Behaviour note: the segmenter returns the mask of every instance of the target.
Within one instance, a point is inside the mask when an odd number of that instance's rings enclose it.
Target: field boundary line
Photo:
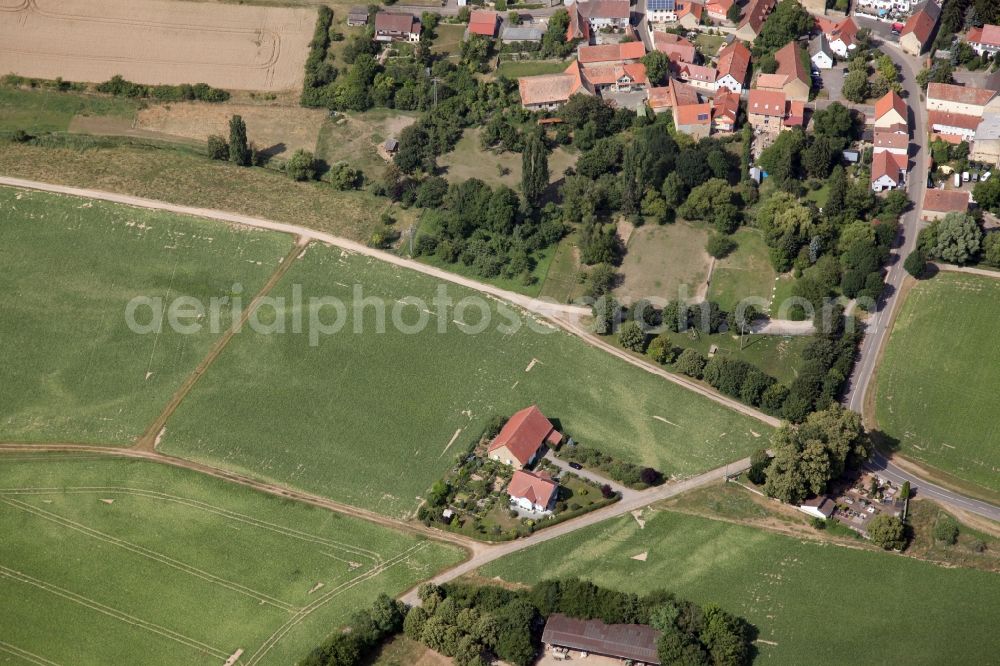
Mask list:
[[[425,541],[414,545],[374,568],[334,588],[303,608],[271,635],[248,659],[245,666],[254,666],[290,631],[309,616],[313,612],[344,592],[370,579],[380,575],[390,568],[406,561],[413,555],[426,548],[429,543]]]
[[[295,529],[261,520],[256,518],[197,500],[170,495],[162,492],[138,488],[107,486],[92,486],[74,487],[70,486],[65,488],[27,487],[8,489],[0,487],[0,495],[27,495],[115,493],[157,499],[187,506],[218,515],[292,538],[325,546],[379,562],[383,559],[381,554],[367,549],[309,534]]]
[[[298,235],[291,249],[241,314],[239,320],[230,324],[215,342],[204,357],[178,388],[160,413],[135,442],[133,448],[144,450],[155,450],[158,437],[170,418],[204,374],[225,349],[236,333],[244,327],[263,301],[292,266],[308,242],[308,238]]]
[[[0,651],[6,652],[38,666],[61,666],[57,663],[46,658],[0,640]]]
[[[225,651],[156,624],[137,617],[42,580],[33,577],[0,564],[0,577],[7,578],[11,580],[32,586],[109,616],[126,623],[163,636],[214,657],[224,659],[229,656]]]
[[[0,497],[1,502],[59,525],[82,533],[88,536],[165,565],[187,574],[249,597],[276,607],[287,612],[296,612],[299,607],[235,582],[230,581],[193,566],[152,550],[102,532],[27,503],[8,497]]]

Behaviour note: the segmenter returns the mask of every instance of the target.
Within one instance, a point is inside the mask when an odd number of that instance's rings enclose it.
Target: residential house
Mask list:
[[[695,45],[688,40],[675,34],[659,31],[653,31],[651,33],[654,49],[668,55],[673,62],[693,63],[697,63],[697,51]]]
[[[753,88],[749,91],[747,107],[747,120],[755,130],[773,133],[777,133],[781,131],[786,112],[786,98],[784,92],[777,90],[765,90]]]
[[[984,115],[977,128],[970,156],[970,160],[991,164],[1000,168],[1000,113],[988,112]]]
[[[747,42],[753,42],[759,34],[762,26],[767,17],[773,10],[776,5],[777,0],[751,0],[744,8],[742,16],[737,28],[736,37]]]
[[[980,88],[939,83],[928,83],[926,98],[926,106],[928,111],[942,111],[956,114],[982,117],[988,106],[995,108],[1000,105],[1000,100],[991,105],[997,95],[996,91]]]
[[[975,137],[976,131],[981,121],[981,117],[969,115],[950,113],[942,111],[928,111],[928,122],[935,137],[956,144],[966,141],[971,144]]]
[[[933,0],[925,0],[921,6],[911,15],[900,34],[899,42],[903,51],[912,56],[919,56],[930,42],[940,16],[941,10],[939,5]]]
[[[499,24],[499,17],[498,13],[494,11],[478,10],[471,10],[467,33],[470,35],[478,35],[491,38],[496,37]]]
[[[627,663],[644,664],[659,666],[661,662],[658,650],[658,642],[663,633],[649,626],[630,624],[607,624],[598,619],[588,620],[575,619],[559,613],[555,613],[548,616],[542,635],[542,642],[547,650],[560,653],[566,650],[577,650],[584,654],[621,660]]]
[[[804,101],[808,101],[812,82],[810,73],[804,62],[803,55],[796,42],[791,42],[775,53],[775,58],[778,64],[776,74],[785,76],[786,78],[783,89],[788,99]]]
[[[640,61],[645,54],[644,44],[640,41],[613,44],[605,44],[592,46],[588,45],[581,45],[578,49],[578,61],[586,67],[590,65],[613,64],[636,63]]]
[[[511,503],[525,510],[540,513],[551,513],[558,495],[558,485],[546,471],[535,473],[522,470],[516,470],[507,486],[506,492],[510,498]]]
[[[673,117],[674,125],[677,131],[688,135],[696,139],[706,138],[711,134],[713,105],[709,103],[700,103],[681,106],[673,109]]]
[[[670,86],[663,86],[661,87],[651,87],[647,88],[647,104],[652,111],[656,114],[661,113],[670,109],[672,105],[671,91]]]
[[[705,11],[712,20],[719,22],[723,22],[728,20],[728,13],[731,7],[735,4],[734,0],[709,0],[705,5]]]
[[[971,28],[965,36],[965,40],[973,49],[977,54],[981,56],[985,55],[992,56],[1000,51],[1000,26],[987,24],[983,26]]]
[[[649,84],[644,64],[640,63],[625,63],[623,64],[607,64],[582,67],[582,74],[585,82],[594,92],[599,94],[604,92],[623,93],[645,90]]]
[[[906,158],[902,157],[902,166],[900,162],[900,157],[888,151],[883,151],[874,155],[871,170],[871,188],[875,193],[902,187],[905,183]]]
[[[696,30],[701,23],[704,12],[704,6],[701,4],[692,0],[681,0],[677,5],[677,23],[682,27],[688,30]]]
[[[836,22],[823,17],[817,17],[816,22],[819,29],[826,38],[832,53],[841,58],[847,58],[850,52],[857,48],[857,39],[858,27],[853,18],[848,17]]]
[[[740,40],[735,40],[722,50],[718,58],[716,82],[717,88],[726,88],[738,94],[742,94],[746,83],[751,57],[749,49]]]
[[[797,507],[803,513],[822,520],[827,519],[832,517],[836,508],[835,502],[829,497],[825,495],[820,495],[804,501],[804,502]]]
[[[735,131],[737,127],[740,99],[739,93],[733,92],[725,88],[720,88],[716,94],[713,101],[711,131],[727,133]]]
[[[831,69],[834,64],[834,55],[827,38],[825,34],[821,33],[810,42],[810,60],[812,64],[816,69],[821,70]]]
[[[647,0],[646,11],[647,22],[651,24],[662,24],[677,22],[677,0]]]
[[[531,42],[541,42],[544,36],[545,31],[538,27],[530,26],[518,26],[508,23],[504,23],[500,38],[502,43]]]
[[[964,213],[968,211],[970,200],[970,195],[968,191],[946,190],[935,189],[931,188],[926,190],[921,213],[921,219],[925,221],[932,221],[940,219],[951,212],[959,212]]]
[[[369,13],[367,8],[362,6],[352,6],[349,10],[347,17],[347,25],[353,27],[366,25],[369,19]]]
[[[702,99],[695,88],[687,84],[676,79],[671,79],[669,83],[670,97],[670,106],[674,108],[690,105],[696,105],[701,103]]]
[[[592,33],[605,29],[623,29],[629,26],[631,13],[629,0],[579,0],[574,3],[581,18],[586,20]]]
[[[522,105],[525,109],[533,111],[542,110],[553,110],[563,105],[574,93],[593,94],[593,90],[585,86],[582,75],[582,69],[578,62],[574,60],[564,72],[556,74],[522,77],[518,79],[520,97]]]
[[[689,84],[699,89],[711,92],[716,90],[716,69],[711,67],[696,65],[689,63],[679,63],[677,67],[677,76]]]
[[[804,130],[806,126],[805,111],[805,102],[798,100],[792,100],[787,103],[786,115],[783,121],[783,127],[786,129],[799,128]]]
[[[895,155],[901,156],[905,158],[908,154],[909,142],[907,135],[889,131],[881,130],[876,130],[874,134],[873,147],[873,154],[879,154],[880,152],[887,151]]]
[[[414,43],[419,41],[421,30],[420,20],[411,14],[386,12],[377,12],[375,19],[375,26],[374,40],[382,42],[403,41]]]
[[[905,102],[896,91],[891,91],[876,101],[874,128],[903,133],[908,133],[908,108]]]
[[[487,451],[489,458],[518,468],[522,468],[534,462],[542,448],[547,444],[557,445],[562,441],[562,436],[542,413],[535,404],[514,413],[489,445]]]

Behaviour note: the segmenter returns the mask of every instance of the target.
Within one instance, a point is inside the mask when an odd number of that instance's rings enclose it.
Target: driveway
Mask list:
[[[843,69],[846,67],[846,63],[837,63],[833,68],[825,70],[820,70],[820,74],[823,84],[822,90],[826,92],[828,97],[829,102],[839,101],[843,103],[843,98],[841,92],[844,79]],[[817,106],[819,101],[817,99]]]
[[[600,486],[607,484],[615,491],[619,493],[623,499],[632,499],[639,496],[639,491],[633,490],[619,484],[599,474],[584,468],[578,470],[571,468],[568,462],[556,457],[549,450],[544,457],[546,461],[560,469],[564,473],[570,473],[592,482]]]

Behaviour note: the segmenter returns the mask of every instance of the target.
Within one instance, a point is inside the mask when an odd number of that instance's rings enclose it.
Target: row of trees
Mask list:
[[[927,260],[937,260],[960,265],[980,262],[1000,268],[1000,234],[994,232],[984,233],[980,222],[972,213],[950,212],[943,218],[933,222],[919,233],[915,250],[907,259],[905,266],[910,273],[918,277],[923,271]]]
[[[369,610],[355,613],[348,622],[349,630],[335,632],[299,662],[300,666],[356,666],[366,662],[382,643],[402,630],[407,608],[403,603],[393,599],[382,592]]]
[[[120,75],[116,75],[109,80],[98,84],[95,89],[99,92],[116,96],[137,99],[150,98],[159,101],[189,101],[224,102],[230,98],[230,94],[226,90],[215,88],[204,83],[171,85],[150,85],[137,83],[126,80]]]

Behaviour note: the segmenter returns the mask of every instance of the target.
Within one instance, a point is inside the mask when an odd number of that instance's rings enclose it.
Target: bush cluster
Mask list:
[[[230,93],[222,89],[212,87],[204,83],[172,85],[149,85],[132,82],[125,79],[120,75],[116,75],[111,79],[96,86],[98,92],[109,94],[120,97],[139,99],[151,98],[160,101],[189,101],[224,102],[230,98]]]
[[[402,602],[392,599],[383,593],[378,596],[370,610],[358,612],[353,616],[345,629],[334,633],[299,662],[300,666],[354,666],[366,663],[382,642],[401,631],[406,613],[406,607]]]
[[[584,466],[598,469],[605,473],[613,480],[630,488],[639,489],[662,484],[664,480],[663,473],[653,468],[640,466],[617,459],[602,452],[597,449],[577,444],[571,447],[564,447],[560,453],[560,457],[578,462]]]

